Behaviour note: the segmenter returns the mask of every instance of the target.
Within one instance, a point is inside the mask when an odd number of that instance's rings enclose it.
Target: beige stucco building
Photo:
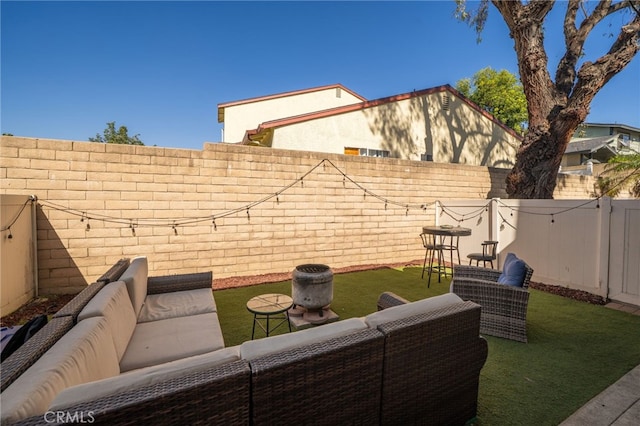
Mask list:
[[[513,166],[520,139],[516,133],[448,85],[393,96],[369,101],[340,85],[334,85],[218,105],[218,121],[224,123],[224,142],[249,144],[275,148],[343,154],[362,155],[444,163],[456,163],[509,168]]]

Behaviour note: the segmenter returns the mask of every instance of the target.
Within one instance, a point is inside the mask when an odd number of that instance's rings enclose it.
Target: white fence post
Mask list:
[[[496,267],[500,270],[500,260],[501,258],[500,253],[501,249],[500,244],[500,228],[499,204],[500,198],[492,198],[489,207],[488,215],[489,225],[489,230],[490,240],[494,241],[498,241],[497,252]]]
[[[598,272],[599,294],[603,297],[608,298],[609,292],[609,273],[611,249],[610,237],[610,230],[612,206],[611,198],[606,196],[599,199],[599,216],[598,218],[600,227],[599,232],[599,255]]]

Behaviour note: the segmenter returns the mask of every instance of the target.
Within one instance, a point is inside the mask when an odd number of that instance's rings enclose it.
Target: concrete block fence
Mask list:
[[[2,136],[0,147],[0,194],[33,195],[37,197],[37,258],[39,293],[67,293],[79,291],[121,257],[148,256],[151,276],[212,270],[215,278],[289,272],[302,263],[325,263],[333,268],[407,262],[424,256],[419,236],[422,226],[434,223],[435,200],[505,198],[504,180],[508,170],[457,164],[444,164],[281,150],[206,142],[203,151]],[[589,198],[594,187],[591,177],[567,176],[559,181],[557,198]]]

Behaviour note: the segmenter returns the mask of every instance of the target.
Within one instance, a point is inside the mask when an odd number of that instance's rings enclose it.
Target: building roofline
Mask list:
[[[218,122],[222,122],[221,119],[223,115],[224,108],[246,104],[253,103],[282,98],[316,92],[326,90],[339,88],[344,91],[361,100],[366,102],[366,98],[349,89],[341,84],[332,84],[330,85],[320,86],[311,88],[279,93],[270,95],[256,97],[233,101],[218,104]]]
[[[338,107],[299,115],[285,118],[268,121],[260,124],[254,131],[257,133],[264,130],[298,123],[302,122],[370,108],[390,103],[431,94],[447,91],[460,99],[469,106],[493,122],[518,139],[522,141],[522,137],[491,114],[463,95],[448,84],[435,87],[387,97]]]
[[[640,133],[640,128],[635,127],[628,125],[620,123],[595,123],[585,122],[582,124],[586,126],[597,127],[612,127],[624,129]]]

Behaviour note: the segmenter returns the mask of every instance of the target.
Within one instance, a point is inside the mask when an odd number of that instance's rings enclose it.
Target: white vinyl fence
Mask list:
[[[582,290],[625,303],[640,305],[640,200],[615,200],[605,197],[598,200],[506,200],[498,199],[471,201],[467,200],[442,202],[436,206],[436,220],[438,224],[460,225],[472,229],[472,235],[460,239],[461,261],[466,263],[466,254],[480,251],[482,240],[498,240],[499,266],[508,252],[513,252],[526,261],[534,270],[534,281]]]

